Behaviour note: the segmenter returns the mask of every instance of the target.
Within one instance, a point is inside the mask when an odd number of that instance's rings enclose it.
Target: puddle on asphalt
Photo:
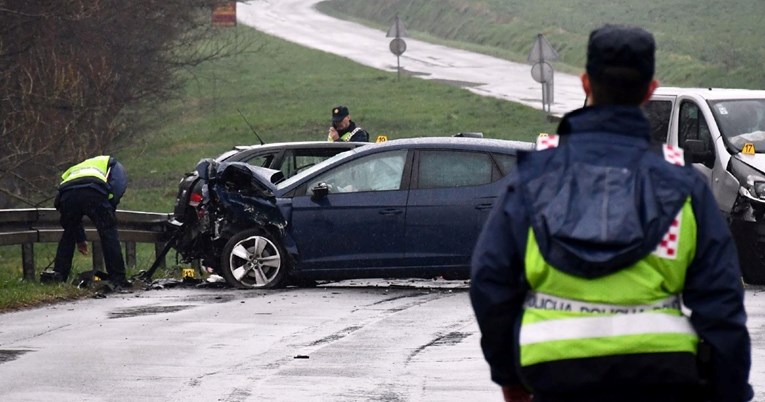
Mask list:
[[[0,350],[0,364],[12,361],[18,359],[22,355],[32,350]]]
[[[167,313],[171,313],[188,309],[194,307],[193,305],[169,305],[165,306],[147,306],[123,309],[109,313],[109,318],[111,319],[150,315]]]

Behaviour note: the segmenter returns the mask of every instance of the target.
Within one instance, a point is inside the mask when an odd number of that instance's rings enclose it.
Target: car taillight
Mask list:
[[[201,202],[203,198],[202,194],[200,193],[192,193],[189,199],[189,205],[193,207],[197,207]]]

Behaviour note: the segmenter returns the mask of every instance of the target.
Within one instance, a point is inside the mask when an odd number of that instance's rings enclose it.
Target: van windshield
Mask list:
[[[710,106],[722,135],[726,137],[731,144],[740,151],[748,144],[752,145],[754,149],[749,149],[749,152],[765,153],[765,99],[741,99],[739,100],[733,100],[711,101]]]

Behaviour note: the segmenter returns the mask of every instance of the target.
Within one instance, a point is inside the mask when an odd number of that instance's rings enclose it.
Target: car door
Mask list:
[[[413,178],[407,205],[406,228],[405,238],[407,249],[406,253],[407,265],[428,268],[460,267],[464,270],[468,268],[475,242],[499,190],[498,182],[502,175],[488,152],[453,150],[419,150],[415,157]]]
[[[698,163],[694,163],[694,167],[707,178],[707,180],[712,186],[712,170],[714,166],[716,157],[715,156],[714,141],[711,135],[708,123],[699,107],[695,102],[688,100],[683,100],[680,104],[678,126],[678,145],[685,149],[688,141],[695,141],[700,143],[704,150],[708,155],[707,160]]]
[[[405,167],[409,158],[407,150],[393,150],[363,156],[323,172],[307,181],[305,195],[293,197],[289,229],[299,254],[298,268],[302,270],[330,270],[371,269],[401,265],[404,254],[404,225],[408,180],[404,180]],[[320,183],[325,183],[329,188],[329,194],[320,198],[313,198],[311,189]]]

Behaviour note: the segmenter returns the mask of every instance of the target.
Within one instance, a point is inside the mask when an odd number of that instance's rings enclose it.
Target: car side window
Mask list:
[[[266,168],[270,167],[275,155],[272,153],[268,154],[258,154],[246,159],[241,161],[253,166],[266,167]]]
[[[286,151],[284,157],[280,170],[284,173],[286,179],[318,163],[323,161],[339,152],[335,149],[297,149]]]
[[[677,140],[680,147],[703,157],[703,162],[707,167],[712,168],[714,164],[714,148],[712,140],[712,135],[709,130],[709,126],[705,118],[698,105],[689,101],[684,101],[680,105],[680,114],[679,118]]]
[[[644,104],[642,108],[650,123],[651,131],[651,139],[656,142],[661,143],[666,143],[668,134],[672,108],[672,102],[668,100],[652,100]]]
[[[492,179],[493,164],[489,155],[481,152],[429,150],[419,152],[418,188],[423,189],[445,188],[480,185],[490,183]]]
[[[714,153],[713,144],[709,127],[697,104],[685,100],[680,107],[680,111],[678,131],[678,143],[683,149],[688,149],[687,140],[696,140],[701,141],[704,151]]]
[[[323,182],[328,185],[330,193],[341,193],[398,190],[401,184],[404,168],[406,161],[407,150],[396,150],[366,156],[334,168],[320,175],[307,184],[307,194],[312,194],[311,190],[319,183]]]
[[[329,148],[327,149],[299,149],[295,150],[294,158],[296,170],[298,173],[337,154],[349,150],[346,148]]]

